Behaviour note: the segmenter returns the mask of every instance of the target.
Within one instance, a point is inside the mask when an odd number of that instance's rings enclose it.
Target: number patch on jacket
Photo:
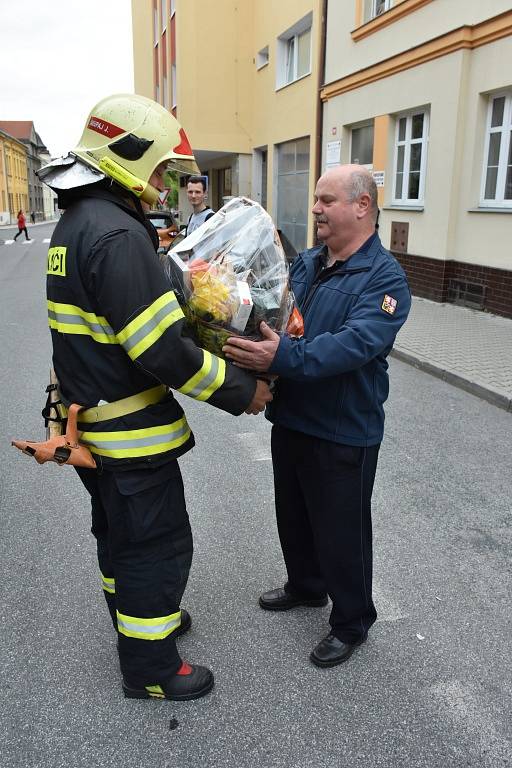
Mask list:
[[[66,255],[67,247],[59,246],[50,248],[48,252],[48,259],[47,274],[54,275],[66,276]]]

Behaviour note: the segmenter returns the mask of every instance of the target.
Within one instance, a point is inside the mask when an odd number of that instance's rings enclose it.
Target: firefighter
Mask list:
[[[97,470],[77,470],[91,497],[92,521],[104,594],[118,638],[118,647],[125,697],[189,700],[205,695],[213,687],[213,674],[208,668],[182,662],[174,640],[191,625],[190,615],[180,606],[192,559],[192,537],[177,459],[193,447],[194,438],[183,411],[169,388],[234,414],[260,412],[271,399],[268,385],[196,345],[186,333],[184,316],[157,257],[158,237],[144,214],[163,188],[163,174],[168,167],[189,175],[198,171],[186,134],[174,117],[160,105],[142,96],[120,94],[106,98],[95,106],[88,117],[79,145],[67,156],[46,166],[39,174],[57,193],[59,208],[65,210],[55,229],[48,253],[47,284],[48,315],[53,347],[53,362],[64,404],[78,403],[86,409],[80,416],[81,440],[96,458]]]

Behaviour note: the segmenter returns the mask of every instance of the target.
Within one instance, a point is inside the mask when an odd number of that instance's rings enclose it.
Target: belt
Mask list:
[[[162,385],[158,386],[129,397],[101,405],[97,405],[80,412],[78,417],[79,423],[94,423],[122,417],[141,410],[150,405],[158,403],[164,398],[168,391],[166,386]]]

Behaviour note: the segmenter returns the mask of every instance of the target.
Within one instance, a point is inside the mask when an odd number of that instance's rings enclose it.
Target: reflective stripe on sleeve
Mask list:
[[[184,317],[174,292],[170,291],[161,296],[126,326],[116,335],[118,340],[132,360],[136,359],[162,336],[166,329]]]
[[[186,382],[178,391],[195,399],[202,401],[208,400],[215,391],[223,384],[225,379],[226,365],[224,360],[203,349],[203,364],[199,371]]]
[[[49,327],[61,333],[84,335],[90,335],[98,343],[114,344],[118,343],[117,337],[105,318],[86,311],[75,305],[59,303],[47,300]]]
[[[113,458],[131,458],[154,455],[172,450],[186,443],[190,436],[191,432],[185,417],[183,417],[177,421],[170,424],[141,429],[106,432],[83,432],[80,437],[80,443],[87,445],[91,452],[100,455]]]
[[[118,631],[125,636],[145,640],[159,640],[167,637],[181,625],[181,610],[175,613],[167,616],[152,618],[141,618],[124,615],[116,610],[118,626]]]
[[[105,577],[101,572],[102,587],[104,591],[111,594],[115,594],[115,579],[113,578]]]

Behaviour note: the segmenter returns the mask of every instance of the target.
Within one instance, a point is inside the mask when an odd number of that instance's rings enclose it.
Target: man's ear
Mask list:
[[[366,216],[371,210],[371,199],[369,194],[363,193],[359,198],[357,202],[357,218],[362,218]]]

